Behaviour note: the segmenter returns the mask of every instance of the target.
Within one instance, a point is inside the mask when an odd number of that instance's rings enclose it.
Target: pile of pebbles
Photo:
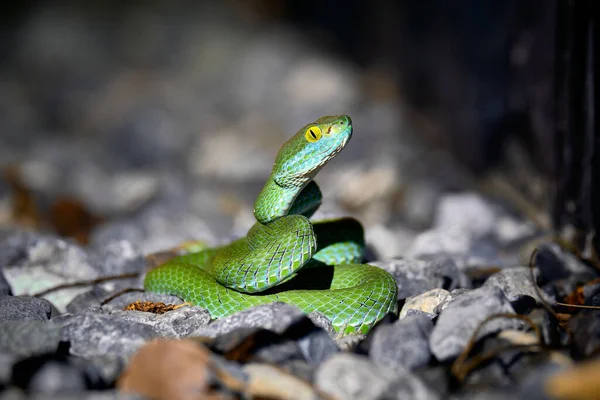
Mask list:
[[[274,303],[255,307],[219,320],[212,320],[207,310],[185,305],[163,314],[122,310],[129,304],[139,300],[178,305],[183,301],[177,297],[137,292],[124,293],[103,304],[105,299],[125,288],[141,288],[147,265],[141,233],[138,244],[116,236],[101,246],[83,247],[57,236],[10,228],[0,231],[0,398],[123,398],[155,395],[177,398],[173,393],[190,389],[222,398],[246,396],[292,399],[366,399],[517,398],[544,398],[545,385],[553,375],[571,367],[575,361],[592,356],[600,344],[600,314],[594,311],[578,312],[566,324],[545,310],[584,283],[596,280],[599,273],[554,243],[538,240],[534,269],[519,261],[516,242],[527,243],[538,234],[529,224],[512,221],[512,235],[507,235],[505,219],[510,218],[473,193],[448,195],[440,202],[434,227],[417,235],[403,257],[370,261],[393,275],[399,287],[400,316],[388,315],[366,336],[337,337],[329,321],[318,313],[306,315],[290,304]],[[130,278],[61,289],[36,297],[30,296],[58,285],[119,274],[133,274]],[[600,284],[588,284],[582,292],[585,304],[600,305]],[[507,346],[523,346],[499,352],[483,362],[470,363],[480,355]],[[145,226],[141,220],[123,220],[121,232]],[[182,383],[180,370],[205,371]],[[146,233],[148,237],[161,234],[155,231]],[[139,370],[150,365],[151,373]],[[504,318],[489,318],[501,314]]]

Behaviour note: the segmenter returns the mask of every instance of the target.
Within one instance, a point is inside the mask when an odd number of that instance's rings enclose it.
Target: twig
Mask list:
[[[144,289],[132,288],[126,288],[104,299],[100,304],[100,307],[104,305],[123,294],[131,292],[142,292],[146,291]]]
[[[139,276],[139,273],[129,273],[127,274],[116,275],[103,277],[91,280],[85,280],[62,284],[49,288],[37,293],[32,295],[34,297],[40,297],[52,292],[64,289],[77,287],[82,286],[87,286],[94,285],[113,280],[133,278]]]
[[[542,334],[540,330],[534,322],[527,316],[516,314],[494,314],[481,321],[471,336],[464,350],[456,359],[451,368],[451,372],[459,381],[463,381],[468,374],[482,363],[494,357],[501,352],[511,349],[530,348],[534,346],[540,347],[544,347]],[[490,321],[501,318],[519,319],[524,321],[530,325],[535,332],[538,339],[539,344],[519,345],[512,345],[503,347],[475,357],[474,359],[467,363],[467,358],[477,343],[479,334],[485,325]]]

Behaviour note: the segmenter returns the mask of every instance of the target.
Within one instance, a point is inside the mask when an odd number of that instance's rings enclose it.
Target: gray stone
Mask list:
[[[410,259],[397,259],[386,261],[381,261],[369,263],[383,269],[390,273],[394,278],[398,286],[398,299],[402,299],[418,295],[433,289],[440,288],[453,289],[458,285],[461,279],[461,275],[453,260],[449,258],[441,258],[429,261]]]
[[[331,357],[320,366],[315,375],[315,383],[316,387],[325,393],[335,398],[352,399],[358,399],[362,400],[379,398],[394,379],[397,379],[397,371],[393,371],[389,369],[383,369],[378,367],[370,361],[367,357],[348,353],[340,353]]]
[[[27,296],[0,296],[0,321],[19,320],[36,320],[45,321],[50,319],[52,312],[52,304],[45,299]]]
[[[405,253],[405,257],[410,258],[420,258],[426,255],[437,255],[441,254],[452,255],[461,255],[468,254],[473,247],[475,239],[469,233],[464,231],[459,227],[449,227],[447,228],[433,229],[420,233],[414,240]]]
[[[3,271],[6,278],[16,295],[34,294],[59,285],[95,279],[104,276],[144,271],[146,263],[140,252],[127,241],[110,241],[105,247],[95,251],[85,249],[71,241],[47,235],[21,233],[7,238],[0,242],[0,253],[5,247],[8,253]],[[60,312],[65,312],[67,307],[77,296],[90,290],[86,285],[58,290],[44,295]],[[130,278],[104,282],[98,286],[109,292],[115,292],[126,287],[141,287],[141,278]],[[70,307],[71,310],[78,311],[76,307]]]
[[[277,365],[281,365],[292,360],[303,360],[303,355],[298,344],[291,340],[277,340],[273,343],[268,344],[256,350],[253,355],[253,361]]]
[[[371,362],[367,357],[354,354],[341,353],[332,356],[319,367],[315,375],[315,386],[324,393],[334,398],[363,400],[378,399],[438,399],[437,395],[426,387],[420,379],[405,369],[399,368],[395,370],[379,367]]]
[[[525,302],[541,302],[534,287],[536,284],[531,278],[531,273],[529,267],[513,267],[511,268],[506,268],[501,271],[494,274],[487,279],[483,287],[495,286],[501,289],[506,297],[512,304],[516,308]],[[540,291],[546,303],[553,304],[554,300],[547,295],[540,288]]]
[[[586,305],[595,306],[600,306],[600,282],[592,282],[594,283],[589,283],[583,286],[583,293]]]
[[[351,352],[355,350],[367,337],[366,335],[362,334],[353,334],[347,335],[342,337],[336,338],[336,343],[340,350],[344,352]]]
[[[384,325],[377,328],[373,334],[369,356],[374,363],[382,367],[394,370],[403,367],[409,369],[414,369],[427,365],[431,357],[429,346],[429,337],[433,328],[433,324],[428,317],[420,315],[412,315],[389,325]]]
[[[14,355],[6,353],[2,351],[0,354],[0,387],[8,384],[11,379],[12,371],[12,366],[16,360],[17,361],[18,357]]]
[[[132,311],[112,311],[109,316],[119,319],[143,324],[151,327],[160,337],[179,338],[188,336],[200,328],[208,324],[211,319],[210,315],[207,310],[202,308],[185,306],[162,314],[156,314],[148,312]]]
[[[310,313],[309,312],[308,317],[316,326],[321,328],[327,332],[332,338],[338,336],[333,327],[332,322],[324,314],[317,311],[314,311]]]
[[[211,231],[204,221],[197,215],[190,211],[185,198],[174,197],[153,204],[144,209],[135,216],[125,220],[111,222],[96,229],[90,238],[91,246],[97,249],[106,248],[111,242],[125,240],[137,247],[144,255],[169,249],[187,241],[201,239],[211,243],[215,240]]]
[[[549,281],[553,281],[566,278],[576,277],[581,281],[588,281],[597,277],[596,272],[591,268],[579,260],[576,256],[569,252],[564,250],[557,243],[543,243],[537,247],[538,250],[535,259],[535,265],[540,272],[540,276]]]
[[[445,299],[439,304],[437,305],[433,311],[434,314],[437,315],[443,311],[451,301],[463,294],[471,291],[471,289],[463,288],[459,288],[453,290],[449,292],[449,297]]]
[[[154,329],[150,326],[120,318],[118,319],[107,315],[87,313],[58,318],[56,323],[63,327],[63,340],[69,341],[71,345],[70,350],[71,354],[86,357],[112,355],[128,357],[146,342],[159,336]]]
[[[439,201],[435,215],[434,222],[434,228],[439,229],[456,228],[475,237],[479,237],[489,235],[494,230],[497,214],[493,207],[480,196],[474,193],[461,193],[459,194],[448,194],[443,196]]]
[[[223,318],[216,320],[208,325],[200,328],[190,336],[200,336],[214,338],[218,336],[232,331],[241,327],[257,327],[267,329],[275,332],[281,334],[294,323],[305,317],[304,313],[296,307],[283,302],[277,302],[257,306],[244,310]]]
[[[325,331],[321,329],[317,329],[298,340],[297,343],[306,361],[312,366],[317,366],[334,354],[340,351],[334,339]]]
[[[571,345],[573,350],[574,356],[578,358],[587,358],[597,354],[600,349],[600,314],[595,310],[585,310],[569,320],[568,325],[572,333]]]
[[[406,299],[398,318],[402,319],[408,315],[411,311],[418,311],[432,315],[435,317],[437,315],[436,308],[445,301],[449,301],[451,297],[449,291],[442,289],[433,289],[426,292]]]
[[[43,366],[42,366],[32,375],[27,388],[28,393],[37,394],[42,394],[50,396],[71,395],[86,391],[87,386],[85,373],[76,366],[68,363],[55,361],[46,362]]]
[[[0,296],[11,295],[13,294],[12,289],[9,283],[6,279],[2,270],[2,266],[0,266]]]
[[[450,302],[440,314],[429,340],[431,351],[439,361],[446,361],[457,356],[463,351],[475,329],[487,318],[496,314],[516,314],[510,303],[503,294],[502,290],[496,287],[483,287],[462,294]],[[515,319],[500,318],[489,322],[481,330],[477,338],[505,329],[520,328],[523,322]]]
[[[403,373],[398,376],[385,390],[380,398],[381,399],[391,399],[402,400],[406,399],[423,400],[436,400],[444,397],[441,396],[418,377],[407,373]]]
[[[98,272],[102,276],[109,276],[130,273],[143,272],[146,265],[146,261],[142,253],[130,242],[126,240],[112,240],[107,242],[105,246],[89,253],[89,260],[91,264]]]
[[[5,353],[23,357],[29,356],[37,354],[56,351],[61,339],[61,331],[60,327],[48,321],[40,321],[23,320],[19,321],[8,321],[0,322],[0,350]]]

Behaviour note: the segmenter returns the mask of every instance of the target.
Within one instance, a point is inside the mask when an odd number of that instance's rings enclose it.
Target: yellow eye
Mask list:
[[[305,133],[305,137],[307,141],[312,143],[317,141],[322,137],[322,133],[320,128],[317,126],[308,127]]]

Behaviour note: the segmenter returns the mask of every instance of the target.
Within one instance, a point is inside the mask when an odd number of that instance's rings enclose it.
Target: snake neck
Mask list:
[[[257,197],[254,208],[254,214],[257,221],[263,224],[267,224],[277,219],[287,215],[300,191],[304,188],[302,187],[295,187],[285,188],[281,186],[271,177],[270,177]]]
[[[259,195],[255,204],[254,214],[259,223],[266,224],[287,215],[301,215],[310,218],[321,204],[323,196],[317,184],[311,180],[305,185],[298,187],[287,188],[280,185],[274,180],[270,179],[269,180]]]

